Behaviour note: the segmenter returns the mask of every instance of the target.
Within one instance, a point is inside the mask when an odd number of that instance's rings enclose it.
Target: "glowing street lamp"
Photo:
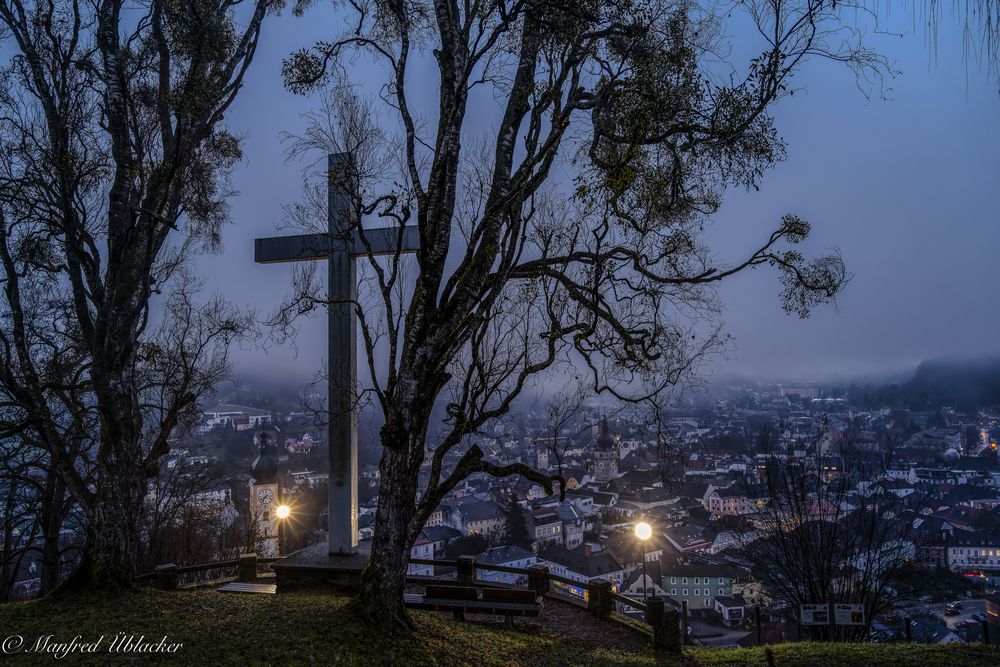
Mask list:
[[[647,540],[651,537],[652,533],[651,527],[648,523],[644,522],[639,522],[635,527],[635,533],[638,538],[643,541]]]
[[[289,516],[290,516],[291,510],[289,506],[285,504],[281,504],[275,510],[278,521],[278,536],[279,542],[278,549],[279,553],[278,555],[283,557],[285,555],[284,532],[284,525]]]
[[[643,591],[643,602],[647,602],[647,590],[646,583],[648,579],[646,560],[646,541],[652,536],[652,528],[647,522],[640,522],[635,525],[635,536],[639,539],[642,551],[643,581],[642,589]]]

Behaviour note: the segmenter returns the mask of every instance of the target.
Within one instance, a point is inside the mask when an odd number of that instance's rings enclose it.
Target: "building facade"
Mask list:
[[[277,482],[277,465],[269,435],[262,431],[259,436],[259,455],[252,465],[250,489],[250,509],[252,517],[252,524],[257,533],[257,553],[262,557],[278,557],[278,520],[276,510],[279,504],[279,486]]]

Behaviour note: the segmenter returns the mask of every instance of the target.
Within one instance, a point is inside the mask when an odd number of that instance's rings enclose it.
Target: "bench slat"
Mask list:
[[[426,586],[424,595],[414,594],[404,594],[404,604],[412,608],[436,611],[449,611],[459,614],[467,613],[488,615],[505,616],[509,620],[510,616],[529,617],[537,617],[540,612],[542,597],[536,595],[534,591],[499,589],[477,589],[473,587],[443,586]]]
[[[535,591],[527,590],[493,589],[488,588],[483,590],[482,600],[487,600],[503,602],[529,604],[537,604],[538,599]]]
[[[468,600],[475,600],[479,598],[479,590],[473,587],[453,586],[437,586],[429,585],[425,587],[425,597],[441,599]]]

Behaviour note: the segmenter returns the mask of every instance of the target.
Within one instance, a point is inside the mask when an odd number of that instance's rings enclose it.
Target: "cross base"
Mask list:
[[[346,555],[329,554],[327,542],[321,542],[296,552],[272,565],[276,575],[277,592],[311,592],[358,593],[361,587],[361,574],[370,559],[370,543],[359,543],[357,553]]]

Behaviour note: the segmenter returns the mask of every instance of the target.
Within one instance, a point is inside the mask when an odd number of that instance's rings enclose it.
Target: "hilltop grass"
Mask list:
[[[633,651],[601,647],[599,636],[588,642],[568,638],[545,626],[518,624],[509,631],[495,625],[456,622],[444,615],[428,612],[414,612],[417,633],[401,633],[361,623],[352,614],[345,598],[319,595],[258,596],[222,594],[211,591],[164,592],[149,591],[117,596],[83,596],[0,605],[0,641],[12,636],[24,637],[24,648],[33,646],[40,636],[53,635],[53,642],[67,642],[78,636],[90,643],[105,635],[99,652],[91,654],[72,653],[57,662],[73,664],[296,665],[461,665],[492,666],[568,664],[573,665],[650,665],[718,667],[766,664],[763,650],[690,649],[683,656],[657,658],[639,642]],[[1000,652],[983,647],[956,647],[786,644],[772,647],[777,666],[860,666],[881,664],[925,667],[1000,664]],[[144,635],[147,642],[159,642],[164,635],[169,642],[184,644],[175,653],[141,654],[108,653],[107,648],[115,634]],[[36,665],[56,661],[53,656],[21,652],[4,656],[4,665]]]

